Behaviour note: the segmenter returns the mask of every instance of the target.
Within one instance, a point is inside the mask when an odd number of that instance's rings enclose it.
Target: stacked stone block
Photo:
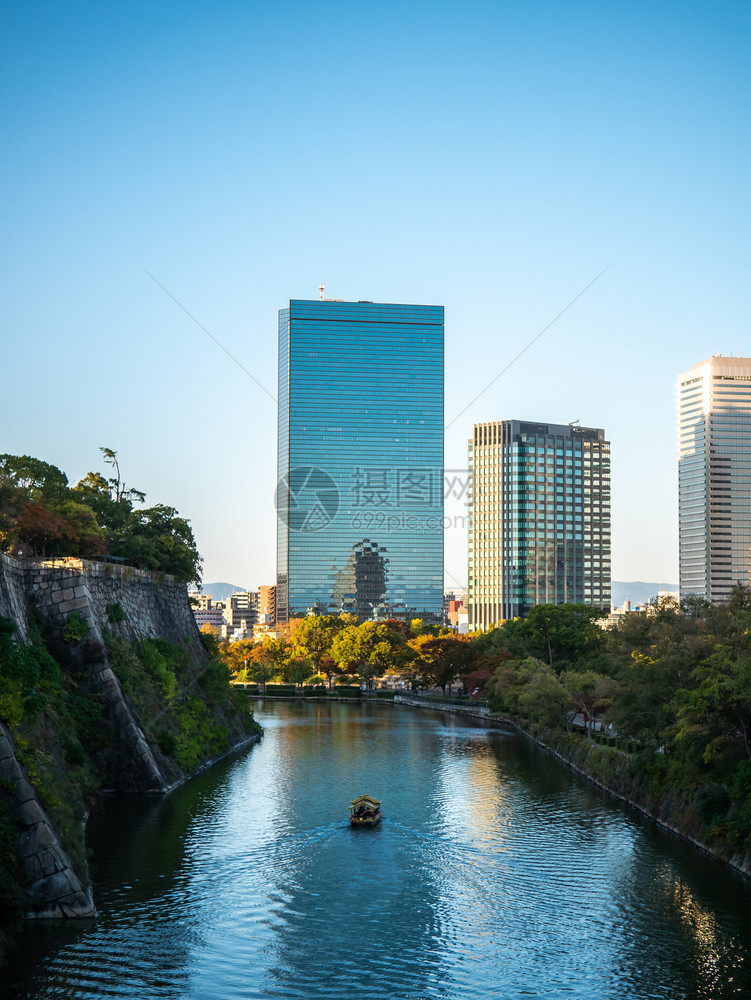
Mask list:
[[[52,637],[59,637],[72,612],[77,612],[89,627],[82,642],[58,643],[58,654],[66,657],[74,668],[86,672],[89,688],[102,696],[120,754],[123,775],[129,774],[132,789],[162,793],[171,789],[112,670],[102,633],[106,629],[125,639],[165,638],[202,654],[199,633],[187,597],[186,585],[166,576],[122,566],[81,560],[76,558],[16,560],[0,553],[0,614],[16,622],[19,641],[28,641],[30,608],[44,621]],[[4,793],[19,827],[18,852],[30,917],[90,916],[95,912],[91,896],[82,886],[50,820],[36,796],[22,765],[17,761],[11,735],[0,722],[0,780],[15,791]],[[111,621],[107,605],[121,609],[120,621]]]
[[[22,884],[27,901],[27,916],[32,918],[93,916],[95,912],[92,896],[82,885],[72,866],[69,856],[61,847],[57,834],[40,803],[23,769],[16,759],[14,746],[9,731],[0,722],[0,781],[6,789],[14,788],[13,794],[3,792],[10,799],[14,818],[19,828],[17,843],[17,856],[23,872]]]

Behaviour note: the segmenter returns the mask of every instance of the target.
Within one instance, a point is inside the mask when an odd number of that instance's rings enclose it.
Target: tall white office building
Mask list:
[[[679,523],[680,591],[682,597],[694,595],[716,602],[727,600],[736,582],[748,586],[751,582],[751,358],[714,356],[697,364],[688,372],[679,376]]]

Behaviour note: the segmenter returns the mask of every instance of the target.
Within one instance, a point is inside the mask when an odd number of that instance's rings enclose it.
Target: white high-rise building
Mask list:
[[[679,376],[679,519],[680,591],[682,597],[696,595],[715,602],[727,600],[735,584],[751,584],[751,358],[716,356],[698,363],[688,372]]]

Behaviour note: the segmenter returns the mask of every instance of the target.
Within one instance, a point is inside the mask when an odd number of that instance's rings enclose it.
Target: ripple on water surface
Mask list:
[[[385,707],[276,705],[262,708],[266,732],[263,743],[158,803],[132,805],[92,828],[97,860],[95,893],[102,917],[69,935],[51,933],[26,969],[13,965],[11,997],[325,998],[378,997],[415,1000],[529,996],[595,998],[718,998],[751,995],[745,964],[751,950],[751,936],[743,914],[751,899],[746,884],[614,805],[523,740],[440,716]],[[352,830],[346,820],[349,798],[365,790],[382,798],[385,818],[375,830]]]

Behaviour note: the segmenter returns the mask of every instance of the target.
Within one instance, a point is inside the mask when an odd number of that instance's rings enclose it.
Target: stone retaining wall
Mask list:
[[[115,787],[163,793],[172,787],[165,777],[156,752],[149,745],[111,667],[103,636],[105,629],[129,641],[145,638],[163,638],[179,644],[200,658],[205,656],[187,595],[186,585],[166,576],[112,564],[85,561],[76,558],[16,560],[0,553],[0,615],[16,622],[19,640],[28,641],[31,613],[39,619],[57,656],[86,677],[87,688],[101,696],[114,740],[113,766],[116,770]],[[22,765],[17,760],[11,734],[0,723],[0,778],[8,783],[2,792],[20,829],[17,844],[30,916],[78,916],[94,914],[93,901],[74,871],[52,823],[40,803]],[[87,635],[79,642],[63,643],[62,631],[71,613],[77,612],[88,624]]]
[[[26,642],[28,634],[28,611],[26,593],[26,574],[22,564],[0,553],[0,615],[15,621],[21,639]]]
[[[27,902],[27,916],[33,918],[94,916],[95,912],[92,896],[82,885],[73,868],[69,857],[60,844],[57,833],[39,802],[24,770],[16,759],[14,746],[9,730],[0,722],[0,779],[6,788],[13,788],[13,793],[3,792],[12,799],[11,807],[19,832],[17,842],[17,857],[23,872],[21,880]]]
[[[15,619],[21,630],[20,616],[26,622],[26,614],[18,605],[26,599],[53,628],[62,628],[69,614],[76,610],[95,627],[109,629],[124,638],[134,640],[146,637],[161,638],[184,644],[199,644],[198,629],[188,601],[186,584],[166,575],[119,565],[83,560],[77,558],[14,560],[0,553],[0,613]],[[112,621],[112,609],[119,609],[123,617],[122,622]]]

